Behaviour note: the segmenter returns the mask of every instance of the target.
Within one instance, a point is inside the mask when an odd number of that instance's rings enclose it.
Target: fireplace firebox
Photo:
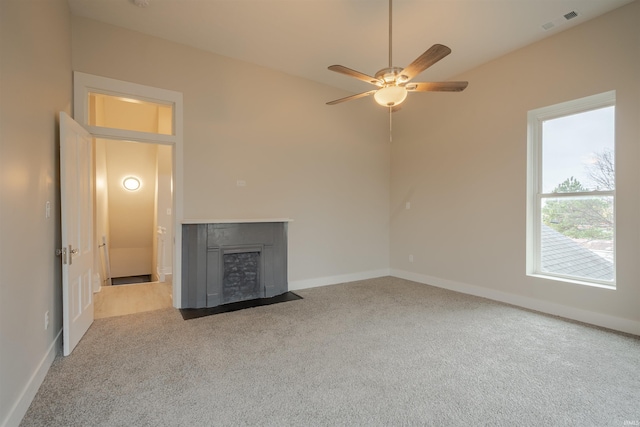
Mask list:
[[[248,299],[255,299],[264,297],[264,290],[260,273],[261,248],[249,248],[245,249],[225,249],[223,252],[223,274],[222,287],[223,303],[228,303],[240,301]]]

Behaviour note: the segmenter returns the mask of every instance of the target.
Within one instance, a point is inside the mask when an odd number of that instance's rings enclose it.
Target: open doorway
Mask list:
[[[173,222],[172,217],[173,196],[172,185],[172,146],[159,144],[97,138],[95,142],[95,166],[96,182],[94,227],[99,248],[97,264],[103,281],[95,299],[95,319],[171,307],[172,297]]]
[[[104,286],[156,282],[172,282],[172,243],[173,237],[172,208],[172,147],[164,145],[97,138],[95,143],[96,163],[96,210],[95,219],[96,237],[100,247],[100,263]]]
[[[173,234],[172,208],[173,204],[172,183],[172,147],[167,145],[96,138],[95,143],[95,172],[96,176],[95,219],[96,239],[99,243],[98,262],[102,285],[95,299],[95,317],[100,318],[171,307],[172,284]]]
[[[95,317],[107,317],[179,305],[174,298],[180,298],[179,279],[175,280],[175,271],[179,271],[180,257],[175,248],[181,237],[176,217],[181,213],[181,200],[179,192],[181,178],[182,96],[178,93],[76,72],[74,76],[74,115],[94,137],[94,166],[95,174],[94,231],[98,249],[95,253],[94,266]]]

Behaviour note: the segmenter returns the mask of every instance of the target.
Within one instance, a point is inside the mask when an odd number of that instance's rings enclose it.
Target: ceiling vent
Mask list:
[[[132,0],[133,4],[141,8],[145,8],[149,5],[150,1],[151,0]]]
[[[542,28],[546,31],[564,24],[568,21],[578,16],[578,12],[574,10],[563,15],[562,16],[557,18],[542,25]]]

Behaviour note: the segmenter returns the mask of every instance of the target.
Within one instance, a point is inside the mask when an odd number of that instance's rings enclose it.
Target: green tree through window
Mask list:
[[[613,235],[613,207],[612,200],[608,197],[594,197],[582,198],[578,196],[574,198],[566,198],[548,199],[542,209],[542,220],[544,224],[569,237],[578,239],[582,238],[589,239],[611,239]],[[588,191],[576,178],[570,177],[561,183],[554,189],[552,193],[579,193]]]

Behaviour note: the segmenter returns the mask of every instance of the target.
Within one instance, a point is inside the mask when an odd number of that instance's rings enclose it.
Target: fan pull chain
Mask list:
[[[393,141],[392,138],[392,107],[389,107],[389,141],[390,143]]]

